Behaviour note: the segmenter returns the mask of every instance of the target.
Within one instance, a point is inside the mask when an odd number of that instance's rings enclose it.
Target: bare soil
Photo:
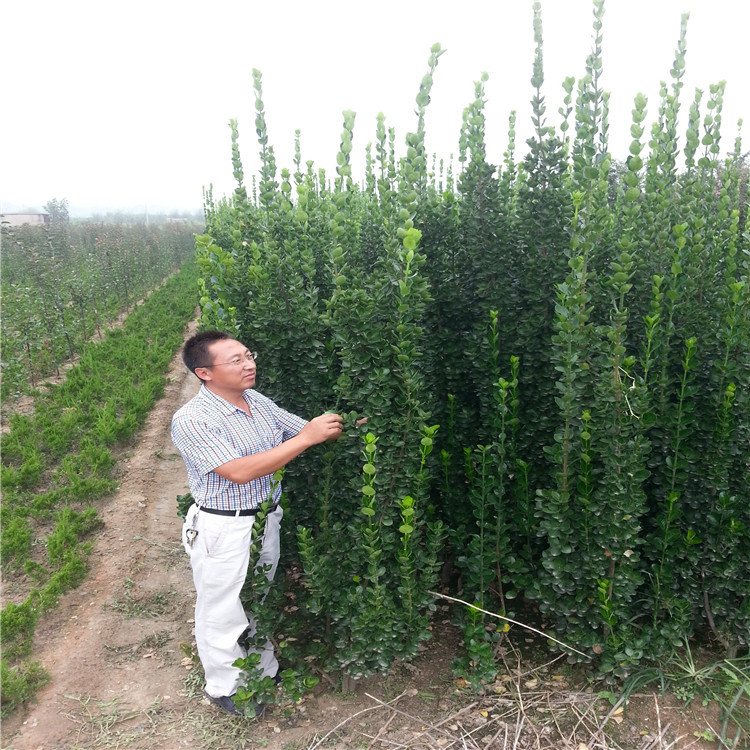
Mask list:
[[[719,716],[711,708],[683,711],[668,697],[649,695],[633,697],[625,709],[615,709],[586,686],[571,684],[560,662],[540,667],[523,663],[510,639],[500,653],[508,669],[483,698],[471,694],[451,675],[450,664],[459,647],[459,636],[449,621],[447,607],[439,607],[434,638],[413,664],[397,664],[388,675],[358,682],[354,692],[341,693],[337,679],[323,675],[318,686],[297,705],[271,708],[258,720],[227,716],[201,696],[200,667],[187,655],[193,647],[193,589],[189,563],[179,541],[181,520],[177,514],[176,495],[188,492],[184,465],[169,437],[171,414],[196,393],[199,383],[174,357],[166,391],[133,446],[119,461],[119,491],[105,502],[99,512],[104,524],[93,549],[89,579],[78,589],[66,595],[38,626],[34,656],[52,677],[26,711],[3,722],[2,747],[6,750],[75,750],[79,748],[148,748],[206,750],[265,748],[284,750],[325,748],[571,748],[575,750],[671,748],[719,748],[699,735],[720,727]]]

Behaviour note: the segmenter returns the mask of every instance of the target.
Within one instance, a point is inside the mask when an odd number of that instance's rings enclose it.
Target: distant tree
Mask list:
[[[52,223],[59,224],[69,224],[70,220],[68,206],[68,201],[66,197],[61,200],[53,198],[44,205],[45,211],[50,215]]]

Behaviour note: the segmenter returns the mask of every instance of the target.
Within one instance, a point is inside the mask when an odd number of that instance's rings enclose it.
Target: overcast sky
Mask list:
[[[261,69],[270,142],[274,147],[279,167],[293,167],[294,130],[301,129],[302,157],[332,172],[342,127],[342,110],[357,112],[354,136],[355,179],[362,179],[365,144],[374,140],[377,113],[384,112],[387,126],[396,128],[398,147],[416,123],[414,102],[433,42],[447,50],[440,59],[426,117],[427,150],[447,160],[456,152],[463,108],[473,99],[474,82],[486,71],[488,158],[498,164],[506,148],[509,111],[518,111],[517,158],[522,158],[530,128],[531,68],[533,57],[532,0],[306,0],[147,0],[114,1],[38,0],[4,4],[0,50],[3,102],[0,129],[0,204],[5,211],[40,207],[51,198],[68,199],[73,215],[105,210],[200,210],[203,188],[212,185],[217,197],[233,191],[229,118],[237,118],[246,176],[258,172],[251,69]],[[627,155],[633,98],[640,91],[648,97],[648,125],[657,118],[659,83],[669,78],[683,12],[690,12],[682,110],[686,114],[696,89],[726,79],[722,154],[733,148],[738,119],[750,115],[750,88],[747,59],[750,4],[747,0],[605,0],[603,87],[611,92],[610,149],[616,158]],[[558,126],[564,77],[581,77],[591,45],[593,6],[592,0],[542,0],[548,122]]]

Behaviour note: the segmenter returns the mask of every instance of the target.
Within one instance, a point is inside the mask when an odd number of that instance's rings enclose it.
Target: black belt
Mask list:
[[[260,508],[233,510],[226,510],[216,509],[200,506],[198,510],[211,514],[223,516],[231,516],[235,517],[240,516],[254,516],[259,512]],[[269,507],[268,513],[274,512],[277,508],[278,504]]]

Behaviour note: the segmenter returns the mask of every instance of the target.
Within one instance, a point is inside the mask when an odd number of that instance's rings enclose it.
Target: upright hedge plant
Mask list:
[[[507,151],[496,165],[486,149],[485,73],[476,82],[458,134],[458,168],[425,153],[428,106],[442,48],[434,45],[416,97],[416,125],[401,146],[382,114],[377,117],[361,184],[351,174],[356,114],[344,111],[336,173],[330,178],[302,159],[301,134],[296,133],[294,168],[278,170],[266,125],[259,71],[254,72],[256,119],[262,169],[249,194],[237,145],[238,123],[231,123],[233,167],[238,186],[232,198],[206,202],[207,231],[196,243],[202,274],[202,326],[223,327],[261,352],[261,388],[285,407],[307,416],[331,408],[345,415],[347,429],[341,441],[310,451],[289,468],[285,480],[312,621],[311,640],[323,643],[317,658],[353,677],[387,669],[395,658],[411,658],[429,633],[429,615],[440,569],[444,587],[482,608],[515,613],[534,601],[549,633],[591,656],[603,674],[624,676],[646,657],[664,656],[693,635],[709,633],[729,656],[745,653],[750,629],[750,479],[747,166],[740,139],[726,158],[720,158],[723,81],[682,107],[688,17],[682,17],[674,62],[653,112],[641,93],[634,100],[626,160],[613,159],[609,144],[609,93],[603,88],[604,1],[594,0],[592,47],[579,80],[565,78],[557,126],[545,108],[541,5],[533,5],[532,134],[521,157],[516,157],[515,111],[509,119]],[[454,666],[478,686],[494,676],[493,645],[500,636],[476,608],[461,618],[467,655]],[[682,110],[687,124],[684,140],[678,127]]]

